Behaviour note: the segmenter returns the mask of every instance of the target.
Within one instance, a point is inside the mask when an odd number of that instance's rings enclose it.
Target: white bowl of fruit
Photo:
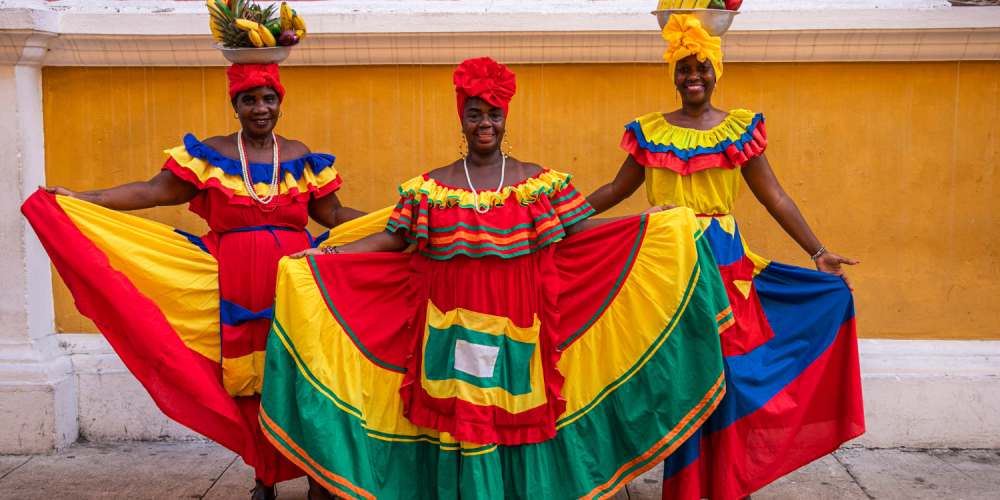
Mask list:
[[[287,59],[292,47],[298,44],[306,35],[306,25],[300,16],[283,1],[278,10],[275,3],[263,9],[251,0],[205,0],[210,12],[210,28],[215,39],[214,47],[221,50],[228,61],[238,64],[275,64]]]
[[[660,0],[656,10],[652,12],[657,18],[661,30],[666,26],[672,14],[692,14],[700,21],[704,29],[712,36],[720,36],[728,31],[743,0]]]

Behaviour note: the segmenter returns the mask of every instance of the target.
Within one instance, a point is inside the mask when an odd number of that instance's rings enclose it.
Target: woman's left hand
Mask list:
[[[854,265],[859,263],[859,261],[847,259],[836,254],[827,251],[821,254],[815,261],[816,267],[819,271],[835,275],[841,278],[853,293],[854,290],[850,280],[843,269],[842,265]]]
[[[677,207],[676,203],[663,206],[653,206],[642,213],[644,214],[650,214],[670,210]]]
[[[310,255],[321,255],[325,252],[320,248],[311,248],[289,255],[290,258],[295,259],[300,259]]]

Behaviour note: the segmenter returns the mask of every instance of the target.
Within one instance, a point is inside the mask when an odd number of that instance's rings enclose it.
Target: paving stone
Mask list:
[[[29,456],[0,456],[0,479],[13,470],[21,466],[32,458]]]
[[[660,500],[662,496],[663,462],[630,482],[627,486],[629,500]]]
[[[976,477],[933,453],[921,450],[881,450],[843,449],[835,453],[868,495],[879,500],[930,500],[943,499],[966,500],[995,500],[1000,496],[995,482]],[[989,462],[977,464],[971,459],[952,456],[950,460],[969,470],[975,465],[989,466]],[[992,474],[997,475],[1000,469],[994,468]],[[983,471],[984,478],[990,473]]]
[[[230,455],[236,460],[232,464],[212,487],[203,498],[203,500],[247,500],[250,496],[250,492],[254,485],[255,474],[253,468],[245,464],[242,459],[233,454]],[[307,500],[308,484],[306,477],[302,477],[294,480],[282,482],[277,485],[280,500]]]
[[[929,453],[966,475],[971,479],[970,483],[983,487],[992,488],[993,494],[992,499],[1000,498],[1000,450],[933,450]]]
[[[35,457],[0,480],[0,499],[101,500],[116,498],[135,500],[175,500],[199,499],[233,461],[232,453],[213,443],[97,442],[86,442],[72,446],[57,454]]]
[[[752,495],[752,500],[797,500],[801,499],[820,500],[868,500],[867,494],[853,480],[842,465],[831,455],[827,455],[779,479]]]

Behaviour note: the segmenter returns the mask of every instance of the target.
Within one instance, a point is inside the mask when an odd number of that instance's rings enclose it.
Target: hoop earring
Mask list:
[[[238,113],[234,111],[234,119],[239,119],[238,114]]]
[[[507,132],[509,132],[505,130],[501,146],[501,152],[504,156],[508,158],[511,156],[512,152],[512,148],[511,144],[507,141]],[[507,146],[507,151],[503,153],[503,145],[506,144]]]
[[[462,141],[459,146],[460,159],[464,159],[467,155],[468,151],[468,146],[464,132],[462,135]]]
[[[279,111],[279,118],[283,116],[283,111]]]

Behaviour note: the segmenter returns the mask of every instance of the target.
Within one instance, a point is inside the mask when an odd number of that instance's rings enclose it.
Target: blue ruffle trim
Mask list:
[[[673,152],[677,157],[683,161],[688,161],[693,157],[705,154],[723,153],[731,145],[736,144],[738,149],[742,150],[746,143],[753,139],[753,132],[757,127],[758,123],[764,121],[764,117],[762,113],[758,113],[754,117],[750,125],[737,141],[728,139],[710,148],[703,147],[699,147],[688,149],[681,149],[671,145],[663,145],[647,141],[644,136],[641,126],[638,121],[634,121],[628,124],[625,128],[633,131],[640,146],[650,152],[657,153]]]
[[[208,162],[213,166],[221,169],[227,174],[242,178],[242,168],[239,161],[227,157],[197,140],[193,134],[187,133],[184,138],[184,146],[190,155]],[[286,173],[291,173],[295,180],[299,180],[302,176],[307,163],[315,175],[334,165],[335,157],[329,154],[311,153],[298,159],[280,162],[281,171],[279,181],[284,178]],[[252,184],[262,183],[270,184],[273,168],[273,164],[257,163],[250,163],[249,168]]]

